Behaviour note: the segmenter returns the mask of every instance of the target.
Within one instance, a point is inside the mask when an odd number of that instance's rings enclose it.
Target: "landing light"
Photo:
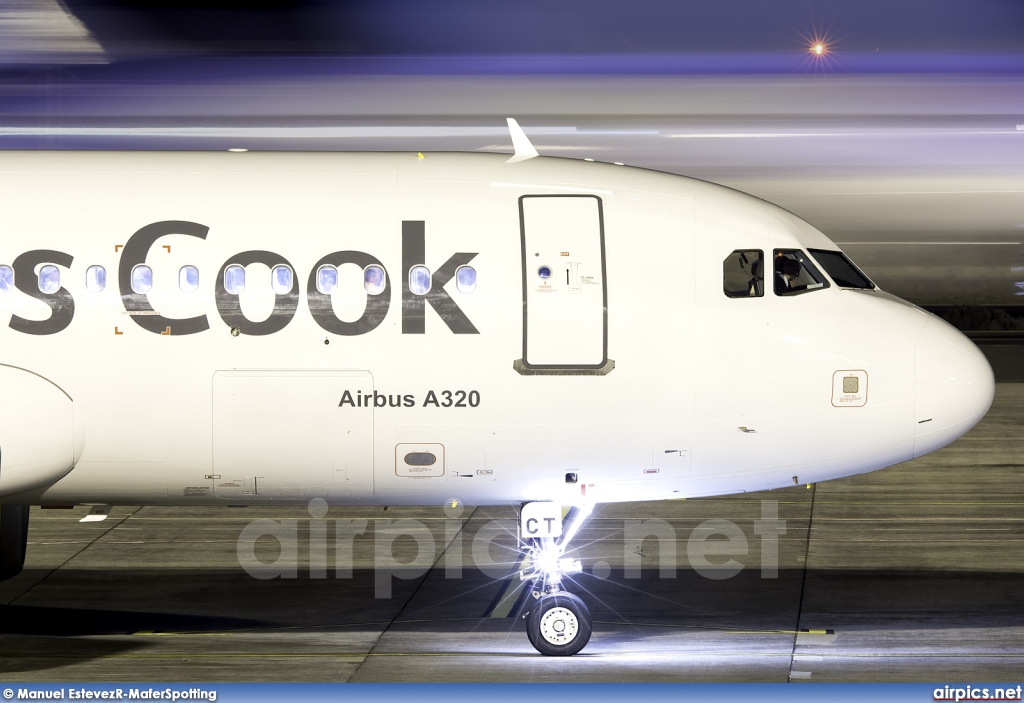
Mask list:
[[[559,563],[562,558],[562,552],[556,547],[548,547],[537,552],[535,562],[537,569],[543,572],[549,579],[559,572]]]
[[[826,46],[822,43],[818,42],[813,45],[811,49],[812,53],[819,56],[823,55],[827,51]]]
[[[519,573],[521,580],[529,580],[541,578],[547,583],[555,584],[559,583],[564,575],[582,573],[582,564],[578,559],[563,557],[564,552],[561,546],[553,544],[534,547],[530,552],[530,567]]]

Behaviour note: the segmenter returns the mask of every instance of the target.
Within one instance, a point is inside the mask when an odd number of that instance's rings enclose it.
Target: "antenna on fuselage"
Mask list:
[[[507,121],[511,136],[515,152],[513,156],[508,159],[505,163],[515,163],[533,158],[539,156],[539,154],[514,118],[507,118]]]

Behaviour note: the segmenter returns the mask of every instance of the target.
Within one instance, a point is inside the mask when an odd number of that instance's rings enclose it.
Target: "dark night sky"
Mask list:
[[[108,52],[115,54],[170,50],[191,53],[395,55],[400,54],[544,54],[695,53],[748,54],[802,51],[813,36],[829,38],[837,55],[864,53],[987,53],[1024,52],[1024,1],[1011,0],[701,0],[384,0],[236,2],[188,0],[69,0],[68,7],[88,27]]]

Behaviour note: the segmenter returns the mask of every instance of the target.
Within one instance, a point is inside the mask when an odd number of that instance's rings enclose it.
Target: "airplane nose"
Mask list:
[[[994,394],[994,377],[991,367],[982,353],[966,336],[936,317],[929,318],[916,344],[916,359],[915,434],[914,457],[918,457],[946,445],[963,435],[983,417],[991,405]]]

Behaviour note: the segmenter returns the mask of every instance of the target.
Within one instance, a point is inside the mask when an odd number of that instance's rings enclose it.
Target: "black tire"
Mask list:
[[[592,620],[589,610],[583,601],[575,595],[567,592],[544,595],[532,605],[527,620],[527,634],[531,643],[541,654],[549,656],[571,656],[581,651],[589,641],[592,633]]]
[[[14,577],[22,571],[25,561],[30,507],[26,505],[5,505],[0,507],[0,581]]]

